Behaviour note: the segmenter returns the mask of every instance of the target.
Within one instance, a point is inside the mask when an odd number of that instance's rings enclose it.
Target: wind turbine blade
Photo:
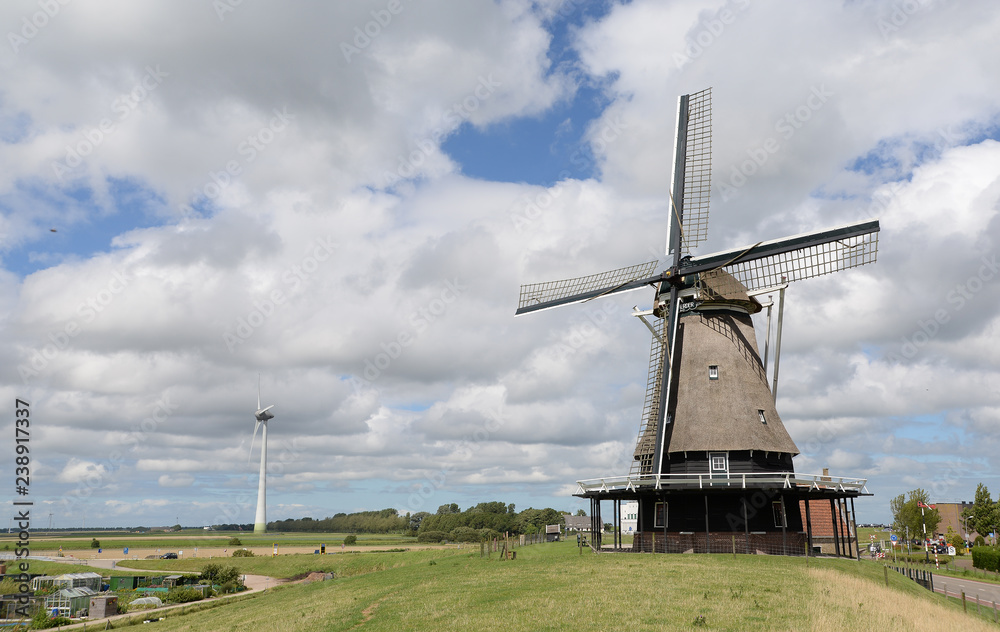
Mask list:
[[[258,374],[258,393],[257,406],[257,410],[260,410],[261,406],[260,401],[260,374]]]
[[[275,406],[271,405],[263,409],[257,411],[257,415],[261,415],[269,410]]]
[[[248,455],[248,465],[250,464],[252,457],[252,452],[257,432],[262,422],[257,421],[255,425],[252,441],[250,448],[250,451]]]

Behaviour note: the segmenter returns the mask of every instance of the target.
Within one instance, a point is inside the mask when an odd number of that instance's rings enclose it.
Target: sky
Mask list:
[[[669,178],[677,96],[712,87],[713,163],[709,238],[698,255],[877,216],[881,223],[877,264],[792,284],[786,293],[777,408],[800,451],[795,471],[866,478],[872,497],[858,501],[858,522],[889,522],[891,497],[922,486],[936,502],[971,500],[978,482],[1000,488],[1000,219],[1000,9],[991,1],[716,2],[536,0],[293,2],[5,1],[0,12],[0,392],[4,397],[5,471],[14,471],[15,401],[30,401],[30,499],[57,527],[253,523],[260,440],[250,455],[259,374],[262,405],[275,404],[269,428],[268,520],[393,507],[405,513],[490,501],[573,510],[587,507],[573,495],[577,480],[626,473],[641,419],[650,333],[630,312],[651,306],[651,289],[515,318],[519,284],[580,276],[664,257]]]

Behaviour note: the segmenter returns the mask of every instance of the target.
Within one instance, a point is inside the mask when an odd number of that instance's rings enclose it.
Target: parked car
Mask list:
[[[172,552],[164,554],[159,558],[162,559],[178,559],[178,557],[176,553]]]

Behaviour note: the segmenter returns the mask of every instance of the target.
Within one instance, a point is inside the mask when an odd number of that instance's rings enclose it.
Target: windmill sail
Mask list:
[[[681,235],[683,252],[690,254],[692,250],[707,239],[711,180],[711,88],[689,95],[687,106],[687,124],[684,155],[683,173],[684,185],[681,209],[683,209]],[[677,220],[672,212],[672,220]]]
[[[638,289],[658,280],[659,276],[652,275],[659,262],[655,260],[649,262],[587,276],[548,282],[522,285],[516,315],[579,302],[615,293]]]
[[[659,422],[660,392],[663,379],[665,352],[665,327],[666,319],[654,317],[653,328],[657,333],[651,337],[649,368],[643,413],[630,471],[631,475],[653,474],[653,465]]]
[[[877,255],[879,224],[878,219],[866,221],[759,243],[754,245],[692,258],[682,270],[685,275],[721,268],[728,272],[749,290],[771,287],[781,283],[807,279],[876,262]]]

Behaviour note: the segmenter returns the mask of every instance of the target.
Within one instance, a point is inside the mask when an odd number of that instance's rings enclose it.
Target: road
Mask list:
[[[933,582],[935,593],[946,593],[950,597],[960,598],[964,591],[969,606],[973,606],[978,598],[982,607],[993,608],[995,604],[1000,604],[1000,585],[961,578],[939,575],[934,575]]]

